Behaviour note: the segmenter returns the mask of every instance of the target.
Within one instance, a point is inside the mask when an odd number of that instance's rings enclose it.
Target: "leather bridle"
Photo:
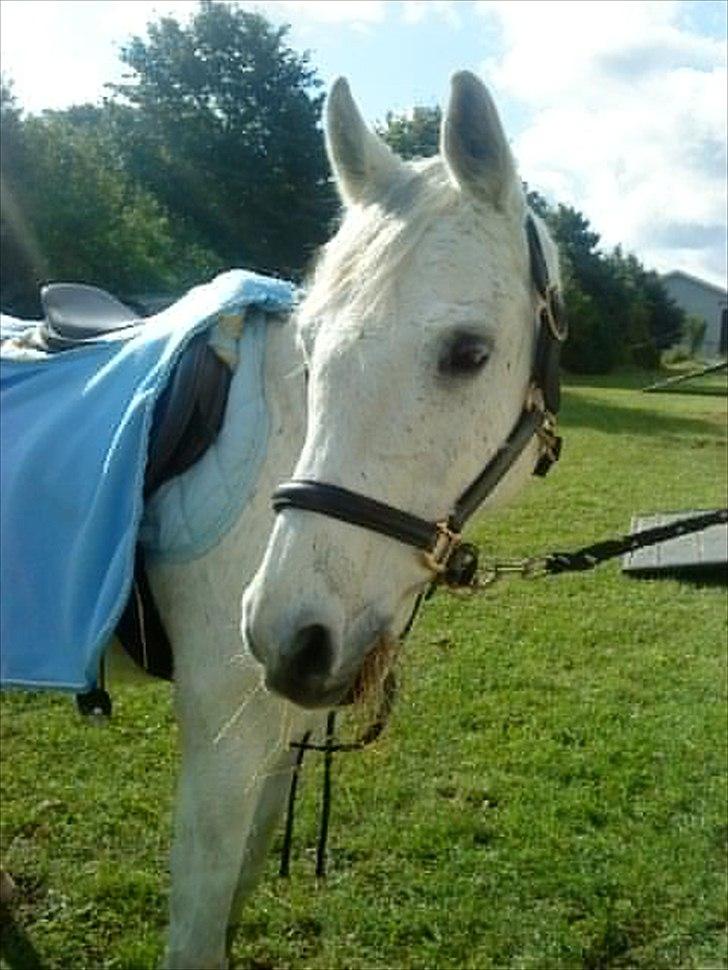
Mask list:
[[[568,334],[563,306],[557,288],[550,280],[542,246],[533,217],[528,215],[525,225],[529,251],[531,278],[536,292],[538,330],[533,368],[523,408],[508,437],[480,473],[459,497],[445,521],[430,521],[342,487],[314,480],[296,479],[282,483],[273,493],[272,502],[276,513],[293,508],[316,512],[376,532],[423,551],[425,562],[437,580],[454,587],[466,587],[472,585],[477,569],[477,548],[460,540],[464,525],[505,476],[534,437],[538,438],[540,452],[533,474],[543,477],[560,456],[561,442],[555,431],[560,402],[559,362],[561,345]]]

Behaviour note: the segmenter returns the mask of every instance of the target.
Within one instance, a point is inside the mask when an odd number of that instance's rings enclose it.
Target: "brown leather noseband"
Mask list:
[[[316,512],[384,535],[423,551],[425,562],[438,579],[453,587],[470,586],[477,569],[477,548],[461,541],[462,527],[505,476],[534,437],[538,437],[540,452],[533,474],[543,477],[560,455],[561,439],[555,434],[556,418],[560,404],[559,362],[561,345],[568,334],[563,307],[557,288],[550,281],[542,246],[533,217],[528,215],[525,226],[529,250],[531,277],[537,297],[538,332],[532,374],[523,408],[510,434],[481,472],[459,497],[446,520],[433,522],[339,486],[307,479],[295,479],[282,484],[273,492],[272,501],[275,513],[294,508]]]

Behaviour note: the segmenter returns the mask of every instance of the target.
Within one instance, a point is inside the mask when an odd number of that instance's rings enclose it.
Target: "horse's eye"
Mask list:
[[[464,375],[473,374],[480,370],[488,361],[491,349],[489,343],[483,337],[472,334],[460,334],[450,341],[444,349],[440,356],[438,368],[441,374],[450,375]]]

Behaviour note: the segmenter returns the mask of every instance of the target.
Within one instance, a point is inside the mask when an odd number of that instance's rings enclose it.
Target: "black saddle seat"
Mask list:
[[[141,321],[140,316],[109,293],[97,287],[84,284],[68,283],[53,283],[42,287],[40,296],[45,318],[44,335],[51,343],[56,343],[59,349],[100,339],[109,334],[138,325]]]
[[[168,383],[155,408],[145,475],[144,493],[147,498],[165,481],[184,472],[199,460],[217,436],[222,425],[231,377],[230,370],[208,345],[207,334],[203,333],[191,339],[176,365]],[[95,286],[73,283],[51,283],[41,289],[41,301],[45,315],[41,328],[43,343],[50,352],[73,352],[74,348],[95,343],[112,334],[144,327],[145,318],[107,292]]]

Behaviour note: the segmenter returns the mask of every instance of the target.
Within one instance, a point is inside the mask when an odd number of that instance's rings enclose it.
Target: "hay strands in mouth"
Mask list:
[[[306,738],[289,743],[292,749],[302,751],[337,752],[359,750],[371,744],[380,736],[386,725],[396,698],[397,682],[394,667],[401,641],[388,634],[382,634],[372,649],[367,653],[360,672],[344,704],[355,716],[356,720],[367,724],[353,740],[348,742],[336,742],[329,734],[328,729],[323,743],[312,742]],[[328,719],[335,718],[336,711],[331,711]]]

